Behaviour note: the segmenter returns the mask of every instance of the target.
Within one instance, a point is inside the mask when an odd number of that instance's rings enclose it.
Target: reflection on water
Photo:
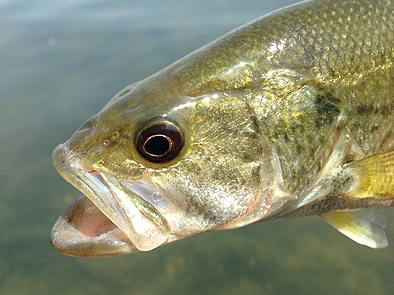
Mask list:
[[[129,1],[51,1],[0,1],[0,35],[1,63],[0,154],[1,159],[0,182],[0,294],[280,294],[389,294],[394,276],[394,237],[389,215],[388,237],[392,248],[374,251],[354,243],[333,230],[317,217],[269,222],[230,231],[206,233],[147,252],[120,257],[100,259],[82,259],[65,257],[57,253],[48,242],[50,229],[62,211],[79,193],[55,173],[50,160],[51,151],[57,144],[65,141],[89,116],[94,114],[120,89],[153,73],[172,62],[233,28],[292,1],[252,0],[210,0],[183,2],[173,0]],[[394,210],[387,210],[392,216]]]

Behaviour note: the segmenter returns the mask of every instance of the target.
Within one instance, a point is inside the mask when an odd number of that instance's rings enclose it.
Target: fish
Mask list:
[[[236,29],[193,52],[146,79],[129,85],[114,96],[102,109],[79,128],[68,141],[56,147],[52,155],[53,164],[58,173],[82,193],[63,213],[52,228],[50,240],[54,248],[63,254],[78,257],[104,257],[146,251],[207,231],[234,229],[254,223],[276,219],[318,215],[330,225],[357,243],[373,248],[388,247],[383,209],[394,205],[394,11],[394,5],[389,0],[321,0],[302,2],[273,12]]]

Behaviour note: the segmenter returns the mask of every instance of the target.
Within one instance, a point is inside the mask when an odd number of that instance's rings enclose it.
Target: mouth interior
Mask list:
[[[112,231],[116,229],[121,230],[106,216],[88,199],[87,199],[83,213],[81,217],[81,221],[78,228],[81,233],[85,236],[89,238],[93,238]]]
[[[61,253],[69,256],[78,257],[100,257],[115,256],[130,253],[140,252],[126,235],[91,202],[85,195],[81,195],[70,204],[56,222],[52,228],[50,240],[53,247]]]
[[[95,205],[89,197],[84,196],[86,199],[84,203],[83,211],[79,218],[79,222],[77,226],[80,233],[86,237],[91,238],[97,237],[105,233],[117,230],[118,232],[122,232],[123,240],[127,235],[109,218]],[[109,190],[108,186],[98,172],[92,167],[83,162],[82,161],[82,165],[78,168],[79,172],[83,175],[83,178],[89,179],[91,183],[93,181],[98,188],[102,191],[108,194]]]

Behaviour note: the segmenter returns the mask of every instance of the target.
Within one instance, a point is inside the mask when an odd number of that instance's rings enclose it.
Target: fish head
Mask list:
[[[90,119],[66,142],[58,146],[53,153],[53,163],[58,173],[84,194],[72,203],[58,220],[51,233],[51,242],[59,252],[72,256],[110,256],[150,250],[162,245],[208,230],[234,228],[256,221],[265,215],[271,205],[272,185],[272,166],[269,146],[256,123],[240,92],[192,93],[189,87],[186,91],[167,79],[161,79],[163,72],[158,77],[154,76],[127,87],[116,95],[101,111]]]
[[[63,177],[83,193],[61,216],[52,230],[51,241],[55,248],[65,254],[73,256],[109,256],[148,250],[204,231],[235,228],[255,222],[266,216],[281,204],[282,200],[275,198],[275,187],[278,180],[273,153],[265,128],[256,118],[255,109],[248,101],[247,96],[267,95],[272,86],[264,87],[253,69],[253,64],[239,57],[238,53],[226,46],[226,37],[212,45],[204,47],[146,79],[127,87],[112,98],[104,108],[89,120],[65,143],[58,146],[53,153],[53,162],[56,169]],[[233,48],[239,47],[237,39]]]

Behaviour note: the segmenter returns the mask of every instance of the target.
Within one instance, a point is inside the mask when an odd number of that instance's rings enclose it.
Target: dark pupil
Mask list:
[[[146,123],[146,126],[139,131],[136,135],[136,148],[140,155],[151,162],[160,163],[168,162],[177,157],[181,151],[184,145],[183,131],[176,123],[169,119],[161,117],[156,117]]]
[[[165,136],[160,135],[157,135],[150,137],[146,142],[144,146],[145,151],[149,154],[155,156],[161,156],[168,152],[170,148],[170,144],[168,140]]]

